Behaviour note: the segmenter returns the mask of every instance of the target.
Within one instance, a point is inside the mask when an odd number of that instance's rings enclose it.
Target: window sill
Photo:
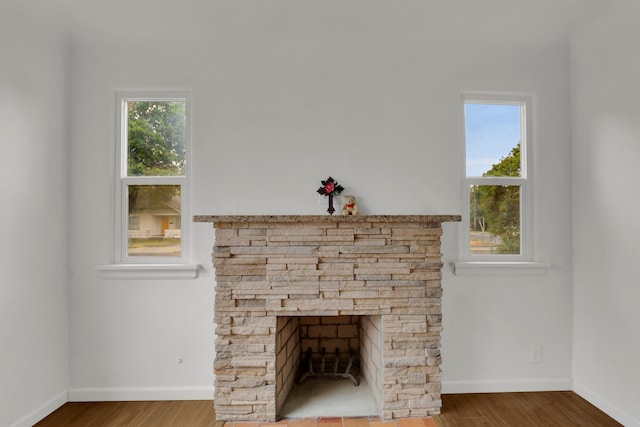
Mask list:
[[[101,272],[103,278],[111,280],[121,280],[132,279],[136,280],[151,279],[194,279],[198,277],[198,272],[200,268],[200,264],[115,264],[111,265],[104,265],[94,267]]]
[[[451,265],[453,272],[456,276],[485,275],[540,275],[544,274],[550,269],[551,265],[547,263],[533,262],[452,262]]]

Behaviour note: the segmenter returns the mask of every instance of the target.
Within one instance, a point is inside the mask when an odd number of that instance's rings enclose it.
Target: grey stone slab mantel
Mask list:
[[[358,215],[354,216],[334,215],[197,215],[192,219],[196,222],[231,223],[263,223],[267,224],[272,223],[338,223],[342,222],[349,223],[360,223],[364,222],[375,223],[397,223],[420,224],[432,224],[446,222],[461,222],[461,215]]]

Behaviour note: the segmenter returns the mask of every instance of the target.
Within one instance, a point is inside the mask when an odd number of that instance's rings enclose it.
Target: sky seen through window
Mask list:
[[[512,104],[495,104],[465,103],[465,110],[466,169],[466,175],[478,177],[491,169],[493,165],[498,163],[510,153],[512,149],[519,144],[521,136],[521,126],[520,119],[521,106]]]

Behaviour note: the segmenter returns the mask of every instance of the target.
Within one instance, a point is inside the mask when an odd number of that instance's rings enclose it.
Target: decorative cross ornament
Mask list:
[[[331,177],[326,180],[321,181],[322,186],[316,191],[322,195],[328,196],[329,204],[327,211],[331,216],[335,211],[333,204],[333,195],[340,195],[344,188],[340,185]]]

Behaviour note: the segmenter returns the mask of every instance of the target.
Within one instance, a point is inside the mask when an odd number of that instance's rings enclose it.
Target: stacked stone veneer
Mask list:
[[[299,336],[294,330],[301,326],[296,316],[373,316],[362,334],[368,336],[382,329],[381,338],[371,338],[372,344],[362,358],[377,359],[367,376],[380,377],[382,391],[380,415],[385,419],[426,416],[439,413],[441,405],[440,344],[441,320],[441,255],[440,250],[441,222],[461,220],[459,216],[197,216],[195,222],[214,222],[215,238],[213,257],[216,279],[215,320],[216,325],[215,404],[217,420],[275,421],[292,382],[291,370],[276,365],[295,364],[301,348]]]

